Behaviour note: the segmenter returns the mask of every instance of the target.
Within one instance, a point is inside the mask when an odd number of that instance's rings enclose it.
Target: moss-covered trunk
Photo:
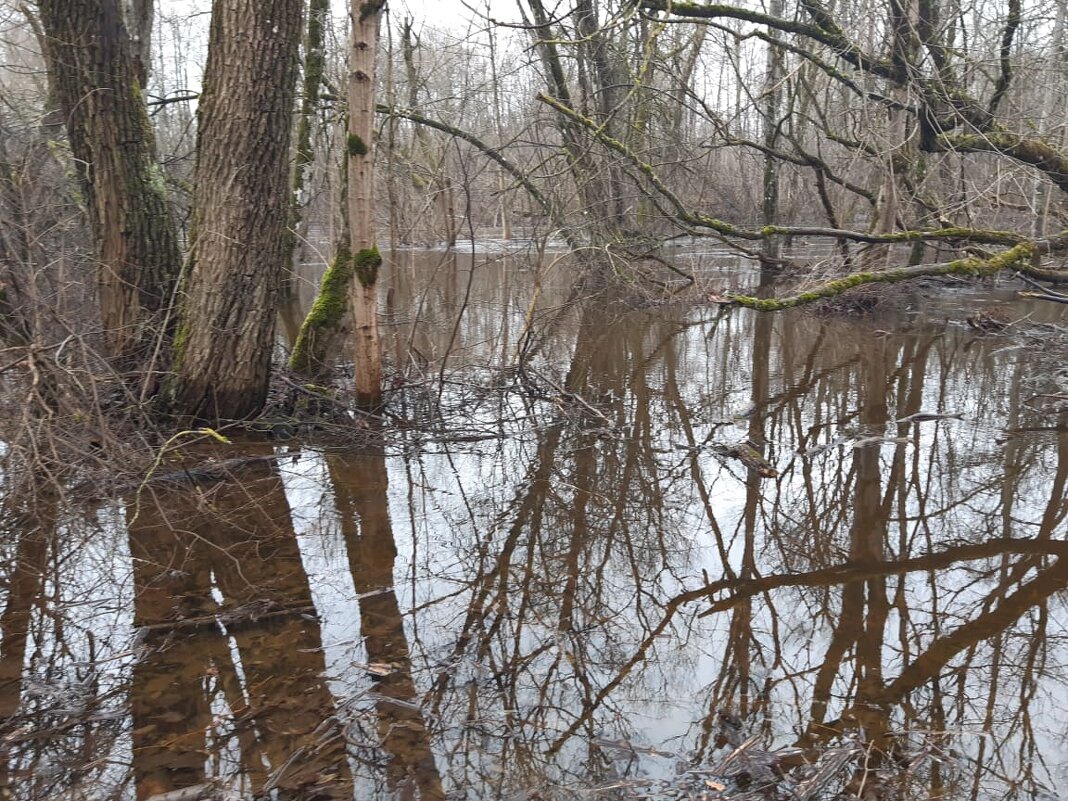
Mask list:
[[[355,395],[358,406],[374,409],[381,405],[382,360],[377,317],[377,280],[382,260],[377,247],[373,212],[374,190],[374,119],[376,111],[374,89],[375,60],[383,0],[372,0],[352,7],[352,43],[349,55],[348,126],[345,160],[346,233],[339,244],[336,257],[325,273],[318,298],[304,322],[290,361],[291,368],[312,377],[322,372],[334,335],[341,326],[347,308],[352,314],[355,370]]]
[[[142,97],[138,67],[117,0],[39,0],[40,18],[47,36],[47,61],[51,82],[65,120],[70,145],[96,245],[98,293],[101,321],[109,354],[128,362],[163,330],[180,264],[178,240],[161,173],[155,159],[155,144]]]
[[[337,334],[342,328],[348,306],[348,295],[354,272],[352,254],[349,246],[346,242],[339,244],[334,258],[324,274],[317,297],[311,309],[303,321],[289,360],[290,369],[307,378],[318,379],[326,372],[328,359]]]

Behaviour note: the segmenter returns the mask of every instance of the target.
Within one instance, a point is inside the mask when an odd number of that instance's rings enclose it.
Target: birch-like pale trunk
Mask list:
[[[352,35],[349,57],[347,166],[348,186],[348,215],[352,241],[354,277],[349,292],[354,331],[355,389],[357,405],[366,408],[381,406],[382,360],[377,315],[377,281],[381,260],[376,241],[373,211],[374,195],[374,175],[375,59],[384,0],[369,0],[351,7]]]

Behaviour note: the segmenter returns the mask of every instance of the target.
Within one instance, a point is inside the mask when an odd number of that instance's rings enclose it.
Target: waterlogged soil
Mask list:
[[[440,253],[411,253],[391,269],[386,317],[394,379],[389,421],[362,447],[341,447],[324,436],[190,449],[193,463],[225,462],[228,469],[157,478],[85,508],[40,508],[4,542],[0,596],[0,796],[15,799],[666,799],[1058,799],[1068,789],[1068,399],[1064,355],[1052,345],[1068,326],[1064,310],[1023,305],[1004,292],[935,285],[874,315],[756,314],[686,303],[640,309],[573,296],[564,267],[538,273],[521,256],[484,254],[457,260]],[[740,286],[750,278],[737,265],[693,259],[710,286]],[[983,310],[1029,334],[977,330],[965,323]]]

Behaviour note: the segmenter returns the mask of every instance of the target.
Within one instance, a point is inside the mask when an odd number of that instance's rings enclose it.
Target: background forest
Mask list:
[[[348,13],[325,2],[217,3],[208,11],[174,4],[156,9],[150,0],[81,0],[6,6],[3,41],[3,322],[5,339],[59,379],[54,344],[74,338],[83,358],[118,371],[119,389],[137,404],[207,423],[257,414],[267,401],[278,313],[288,320],[294,370],[313,379],[346,348],[335,334],[343,325],[350,334],[358,405],[374,409],[382,400],[377,281],[382,247],[444,246],[483,239],[566,242],[570,273],[585,282],[657,282],[656,273],[690,280],[664,247],[707,237],[774,272],[814,284],[775,300],[735,293],[714,301],[769,310],[820,299],[865,283],[950,274],[979,277],[1009,270],[1059,283],[1068,171],[1065,154],[1065,3],[901,3],[824,5],[818,0],[761,7],[654,2],[471,8],[447,25],[366,3]],[[304,261],[331,261],[320,297],[298,333],[302,311],[287,307]],[[802,240],[824,250],[793,259],[788,248]]]

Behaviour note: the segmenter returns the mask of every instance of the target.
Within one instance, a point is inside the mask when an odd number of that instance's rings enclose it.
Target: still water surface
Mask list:
[[[904,308],[868,317],[755,314],[682,304],[629,309],[600,299],[571,305],[565,264],[546,272],[535,304],[534,270],[519,256],[461,257],[407,253],[391,275],[388,317],[395,371],[394,421],[369,447],[339,448],[326,437],[196,449],[194,462],[240,459],[226,475],[162,479],[83,508],[41,510],[4,549],[0,658],[0,794],[13,799],[422,798],[1058,799],[1068,793],[1068,417],[1056,373],[1065,356],[1030,339],[982,335],[962,322],[986,300],[971,292],[929,288],[924,312]],[[1061,311],[1009,304],[1002,312],[1065,325]],[[712,263],[728,286],[747,278],[722,259]]]

